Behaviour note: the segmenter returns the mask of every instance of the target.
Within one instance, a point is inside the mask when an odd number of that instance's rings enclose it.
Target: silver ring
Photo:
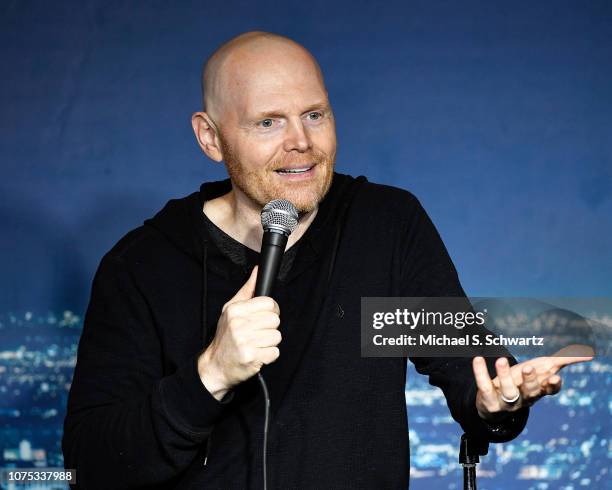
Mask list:
[[[508,404],[512,404],[516,402],[517,402],[520,397],[520,390],[513,399],[506,399],[503,393],[501,395],[501,399]]]

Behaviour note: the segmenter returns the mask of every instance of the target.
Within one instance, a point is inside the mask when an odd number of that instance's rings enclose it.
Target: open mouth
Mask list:
[[[302,174],[307,172],[311,170],[314,166],[312,165],[310,166],[302,167],[298,168],[294,168],[278,169],[274,171],[280,174]]]

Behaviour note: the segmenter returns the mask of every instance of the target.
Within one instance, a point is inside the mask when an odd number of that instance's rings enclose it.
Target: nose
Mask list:
[[[304,127],[302,120],[299,117],[298,119],[289,121],[286,135],[284,143],[284,150],[288,152],[295,150],[300,152],[304,152],[311,148],[312,145],[310,137],[307,131]]]

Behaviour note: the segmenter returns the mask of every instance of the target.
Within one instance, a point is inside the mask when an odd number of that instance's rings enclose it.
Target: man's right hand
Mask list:
[[[218,401],[234,386],[250,378],[259,372],[263,365],[273,363],[279,356],[278,345],[281,341],[279,310],[279,306],[272,298],[263,296],[253,298],[257,274],[256,266],[247,281],[231,300],[224,305],[218,322],[215,336],[211,343],[198,359],[198,371],[203,384]]]

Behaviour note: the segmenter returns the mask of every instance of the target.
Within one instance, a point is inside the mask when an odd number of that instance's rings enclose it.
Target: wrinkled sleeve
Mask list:
[[[146,300],[124,261],[119,257],[107,255],[102,261],[96,275],[79,345],[75,372],[69,397],[62,444],[66,468],[76,468],[77,488],[90,490],[101,489],[155,488],[173,481],[194,461],[230,397],[219,402],[205,388],[200,379],[197,368],[197,355],[187,360],[172,374],[164,375],[162,363],[162,349],[157,331]]]
[[[425,211],[416,198],[413,198],[412,209],[409,214],[410,218],[405,224],[402,248],[401,297],[465,297],[456,270],[436,229]],[[529,409],[523,407],[498,424],[491,424],[479,417],[476,407],[477,386],[472,372],[472,357],[410,357],[418,373],[428,376],[430,385],[438,387],[443,391],[451,414],[455,421],[459,423],[464,431],[474,436],[489,442],[503,442],[513,439],[521,433],[527,422]],[[492,379],[496,376],[494,364],[497,358],[485,357],[489,373]],[[518,361],[506,350],[510,365],[515,365]],[[480,333],[491,333],[482,326]]]

